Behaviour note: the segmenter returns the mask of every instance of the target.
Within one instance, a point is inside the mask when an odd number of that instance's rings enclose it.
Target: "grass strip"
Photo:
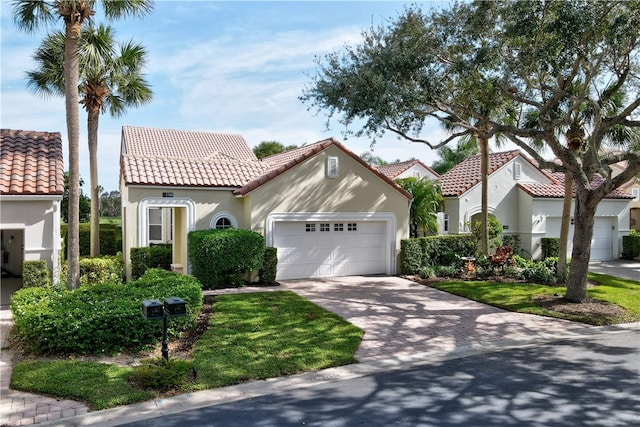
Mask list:
[[[198,342],[194,350],[194,365],[197,375],[196,389],[202,389],[323,369],[357,362],[354,355],[363,335],[362,330],[290,291],[262,293],[227,295],[217,297],[209,329]]]

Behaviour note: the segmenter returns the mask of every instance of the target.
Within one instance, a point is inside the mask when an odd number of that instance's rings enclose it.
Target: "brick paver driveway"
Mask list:
[[[527,341],[550,334],[565,332],[572,328],[584,328],[585,325],[563,320],[509,312],[434,289],[397,277],[354,276],[320,279],[291,280],[281,282],[281,288],[289,289],[317,304],[339,315],[364,330],[365,336],[355,356],[362,362],[404,356],[415,356],[422,353],[435,351],[452,352],[467,348],[479,348],[498,345],[510,342]]]

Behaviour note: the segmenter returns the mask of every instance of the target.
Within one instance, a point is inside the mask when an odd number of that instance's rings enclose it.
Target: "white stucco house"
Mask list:
[[[2,129],[0,148],[0,213],[2,282],[3,292],[10,279],[21,277],[23,260],[45,260],[55,280],[58,274],[59,262],[59,252],[61,247],[60,230],[60,207],[64,191],[64,171],[61,135],[57,132],[44,132]]]
[[[541,255],[541,237],[559,237],[564,193],[563,175],[539,169],[536,164],[518,150],[490,154],[489,179],[489,214],[498,219],[503,226],[503,235],[515,234],[519,235],[523,253],[537,260]],[[481,208],[480,155],[475,155],[455,167],[440,178],[444,201],[446,233],[463,233],[469,231],[469,226],[480,214]],[[630,203],[635,197],[623,189],[618,189],[601,201],[596,212],[591,252],[592,260],[614,259],[619,257],[622,249],[622,236],[628,234],[630,221]],[[573,227],[570,232],[569,251],[571,251]]]
[[[411,196],[385,175],[373,168],[334,139],[328,139],[261,160],[257,159],[244,139],[240,135],[124,126],[122,130],[120,188],[122,200],[123,249],[127,273],[130,278],[130,249],[168,241],[173,246],[173,264],[182,266],[184,272],[190,271],[187,249],[187,234],[192,230],[233,227],[253,230],[264,235],[267,245],[278,248],[278,279],[318,277],[363,274],[396,274],[400,240],[408,236],[408,219]]]
[[[377,170],[393,180],[407,178],[411,177],[419,179],[436,180],[440,179],[440,175],[429,167],[419,160],[414,159],[406,161],[377,166],[374,166]]]

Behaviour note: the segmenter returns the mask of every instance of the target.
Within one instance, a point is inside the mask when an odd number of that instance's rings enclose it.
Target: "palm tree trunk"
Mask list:
[[[587,298],[587,275],[589,266],[591,245],[597,202],[589,201],[588,194],[589,190],[581,189],[577,186],[576,193],[575,219],[571,269],[567,282],[566,299],[573,302],[584,302]]]
[[[65,83],[66,118],[69,148],[69,188],[68,225],[68,264],[67,287],[73,289],[78,287],[80,274],[79,267],[79,197],[80,193],[79,160],[79,95],[78,91],[79,69],[78,53],[80,42],[81,26],[79,22],[66,22],[65,31],[64,77]]]
[[[90,257],[96,257],[100,255],[100,202],[97,153],[98,141],[98,132],[100,109],[99,108],[93,108],[88,111],[88,144],[89,152],[91,201],[90,199]]]
[[[562,218],[560,235],[558,259],[558,276],[564,280],[567,278],[567,261],[568,241],[570,225],[571,208],[573,197],[573,179],[568,170],[565,174],[565,179],[564,196]]]
[[[480,255],[488,255],[489,246],[488,242],[489,238],[488,227],[488,180],[489,158],[489,143],[488,138],[482,137],[479,140],[481,159],[481,189],[482,193],[481,200],[481,224],[480,231],[481,235],[480,240],[480,249],[479,251]]]

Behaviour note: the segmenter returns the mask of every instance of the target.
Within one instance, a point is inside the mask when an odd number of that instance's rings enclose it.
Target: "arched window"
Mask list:
[[[216,221],[215,228],[218,229],[222,229],[233,228],[230,220],[226,217],[222,217]]]
[[[210,222],[210,229],[219,229],[238,228],[238,224],[236,219],[231,213],[227,212],[222,212],[215,214],[212,218]]]

